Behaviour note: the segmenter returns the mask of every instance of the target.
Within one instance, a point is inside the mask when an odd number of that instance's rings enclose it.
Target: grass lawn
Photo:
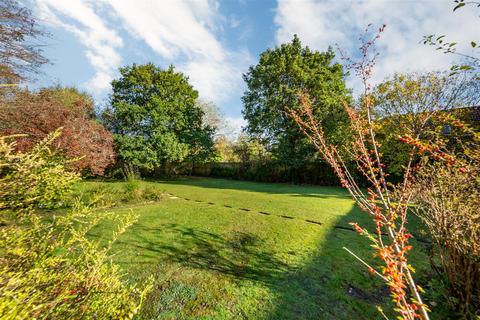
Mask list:
[[[173,181],[141,182],[142,187],[169,193],[159,202],[108,209],[121,214],[132,210],[140,216],[138,220],[114,245],[115,261],[121,266],[129,280],[140,283],[153,274],[155,285],[139,318],[144,319],[382,319],[375,305],[380,305],[391,315],[388,305],[388,290],[341,247],[345,246],[370,261],[369,244],[366,239],[347,229],[348,222],[355,221],[367,226],[370,219],[356,208],[346,192],[338,188],[257,183],[215,179],[200,179],[195,178]],[[113,194],[120,194],[125,182],[82,182],[78,187],[77,193],[101,187]],[[103,239],[111,234],[111,225],[101,224],[91,232],[92,237]],[[421,244],[416,246],[414,263],[417,269],[427,269]]]

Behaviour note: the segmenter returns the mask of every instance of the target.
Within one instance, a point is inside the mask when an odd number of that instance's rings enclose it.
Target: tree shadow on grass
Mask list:
[[[278,297],[267,319],[376,319],[380,315],[375,310],[375,305],[384,303],[385,297],[385,292],[380,282],[374,278],[342,248],[347,247],[366,259],[371,261],[367,241],[348,229],[331,229],[319,245],[318,252],[305,263],[300,270],[287,276],[283,283],[279,285]],[[354,220],[360,213],[353,211],[339,219],[335,224],[339,225],[345,225]]]
[[[285,183],[277,183],[255,182],[229,179],[211,178],[200,178],[190,177],[186,178],[182,177],[174,180],[161,181],[162,183],[176,185],[180,185],[195,186],[203,188],[239,190],[243,191],[258,192],[270,194],[292,194],[292,196],[303,197],[334,198],[350,198],[348,192],[338,187],[332,186],[300,185],[296,185]],[[158,180],[150,180],[152,182],[158,182]]]
[[[139,223],[132,226],[127,237],[122,237],[115,245],[117,250],[128,252],[125,259],[118,261],[126,270],[134,269],[147,271],[155,269],[158,264],[176,264],[198,270],[204,270],[221,275],[240,282],[245,280],[259,282],[273,293],[274,298],[267,306],[257,305],[257,309],[267,310],[266,319],[383,319],[375,306],[380,305],[390,317],[394,318],[388,306],[388,291],[383,283],[372,275],[342,248],[347,247],[373,265],[378,264],[371,255],[371,249],[367,240],[351,230],[332,228],[333,225],[346,225],[354,220],[365,226],[371,226],[368,216],[353,208],[349,213],[343,216],[333,223],[315,226],[321,233],[323,228],[330,228],[325,237],[318,245],[317,251],[300,267],[286,263],[282,257],[286,254],[297,254],[285,247],[285,252],[273,252],[263,239],[252,233],[236,231],[221,233],[215,233],[171,223],[163,224],[152,227]],[[413,260],[413,265],[420,270],[426,266],[416,264],[425,256],[421,248],[414,252],[419,256]],[[238,318],[252,318],[251,313]],[[313,227],[306,223],[304,227]],[[417,241],[416,247],[422,246]],[[144,266],[152,264],[152,268]],[[284,223],[290,223],[287,218]]]
[[[283,276],[288,269],[288,265],[277,258],[264,244],[262,239],[251,233],[236,231],[221,235],[174,224],[164,224],[157,228],[152,228],[137,223],[132,230],[135,234],[134,239],[127,241],[117,241],[117,245],[123,248],[133,248],[138,253],[133,261],[117,261],[122,265],[130,264],[135,265],[143,262],[147,264],[155,264],[159,261],[166,263],[177,263],[192,268],[212,271],[231,276],[236,279],[248,279],[261,282],[267,285],[271,285],[272,280]],[[161,235],[166,233],[170,236],[166,239]],[[173,242],[167,239],[175,239]]]
[[[342,248],[345,247],[349,249],[373,266],[379,265],[380,261],[372,256],[372,250],[367,239],[349,230],[332,228],[321,243],[316,254],[298,271],[290,274],[278,285],[279,293],[275,306],[268,317],[272,320],[283,319],[384,319],[376,307],[381,307],[389,319],[395,319],[396,315],[390,302],[389,289],[377,276],[373,275],[351,255]],[[411,241],[415,248],[410,255],[412,264],[417,270],[419,274],[428,273],[429,268],[426,256],[426,248],[428,244],[414,240]],[[350,213],[337,220],[336,225],[347,225],[351,222],[357,222],[371,230],[373,229],[369,216],[354,208]],[[417,277],[417,283],[424,288],[427,280],[425,277]],[[414,222],[412,228],[415,233],[417,227]]]

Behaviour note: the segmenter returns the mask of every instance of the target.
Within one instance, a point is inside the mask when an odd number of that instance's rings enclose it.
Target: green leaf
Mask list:
[[[467,70],[471,70],[474,68],[472,67],[467,65],[463,65],[458,69],[466,71]]]
[[[471,44],[472,48],[475,48],[477,46],[476,42],[472,41],[471,40]]]
[[[67,249],[66,249],[62,247],[56,247],[52,252],[53,255],[56,256],[62,256],[68,253]]]
[[[463,2],[458,3],[454,8],[453,11],[454,12],[458,9],[466,5],[465,4],[464,2]]]

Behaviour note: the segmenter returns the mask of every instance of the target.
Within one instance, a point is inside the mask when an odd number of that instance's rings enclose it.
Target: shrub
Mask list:
[[[104,184],[90,186],[83,190],[78,190],[77,192],[69,201],[70,206],[74,206],[77,201],[79,201],[82,203],[91,207],[100,208],[109,208],[117,206],[117,194],[110,192]]]
[[[95,213],[87,207],[83,208],[78,207],[62,216],[55,216],[48,222],[43,221],[38,214],[31,213],[2,228],[0,232],[0,244],[3,249],[0,265],[0,318],[5,319],[93,319],[131,319],[139,309],[146,290],[140,291],[133,287],[125,285],[121,279],[118,267],[112,264],[109,250],[113,242],[137,218],[133,215],[117,216],[110,215],[106,217],[104,213]],[[86,233],[101,220],[108,219],[118,223],[119,227],[106,247],[101,247],[87,238]]]
[[[450,302],[461,310],[463,314],[480,315],[480,215],[478,211],[480,207],[480,181],[472,177],[474,171],[478,171],[478,167],[467,166],[464,174],[456,168],[445,167],[440,164],[436,164],[428,167],[419,174],[417,185],[417,198],[420,206],[417,211],[419,215],[425,223],[435,243],[434,252],[441,262],[440,266],[434,266],[434,270],[440,270],[442,275],[446,276],[446,283],[450,290]]]
[[[94,112],[93,100],[87,95],[79,92],[74,88],[59,88],[45,88],[36,93],[25,90],[20,90],[6,93],[0,97],[0,106],[2,110],[0,114],[0,134],[8,135],[15,134],[26,134],[19,138],[15,150],[28,151],[37,143],[43,139],[51,132],[63,127],[62,134],[52,143],[52,148],[71,158],[79,158],[68,165],[80,173],[95,175],[103,175],[106,168],[115,162],[115,153],[113,147],[113,135],[93,118]]]
[[[12,152],[16,145],[16,141],[10,141],[18,137],[0,137],[0,209],[6,209],[31,208],[35,207],[40,208],[53,208],[62,206],[71,190],[73,183],[78,180],[78,175],[64,169],[65,160],[52,153],[48,147],[62,132],[58,130],[48,136],[38,144],[28,153]]]
[[[139,309],[150,285],[141,290],[123,283],[118,267],[112,264],[109,252],[114,242],[137,218],[132,214],[118,215],[93,210],[77,202],[72,210],[48,216],[35,210],[35,206],[54,203],[59,195],[64,196],[77,175],[70,174],[50,151],[49,146],[58,134],[58,130],[27,153],[14,153],[15,142],[7,143],[12,137],[1,137],[0,142],[0,167],[2,171],[2,206],[0,214],[4,222],[0,228],[0,319],[131,319]],[[108,220],[117,226],[110,241],[104,243],[91,241],[86,234],[102,220]],[[41,192],[46,192],[49,196],[40,196]]]
[[[434,241],[433,254],[440,260],[440,266],[436,265],[435,258],[431,261],[434,268],[446,279],[445,283],[449,289],[448,300],[464,317],[473,319],[480,315],[480,214],[478,210],[480,206],[480,134],[469,128],[449,114],[442,116],[443,120],[439,122],[437,132],[441,132],[441,128],[448,124],[453,129],[449,135],[439,133],[432,143],[423,143],[417,140],[409,139],[409,143],[419,145],[427,163],[417,175],[415,187],[416,191],[417,213],[425,223]]]
[[[141,187],[140,182],[137,177],[132,176],[128,176],[127,181],[126,179],[125,189],[124,196],[125,194],[124,200],[129,201],[137,201],[141,199],[143,194],[143,190]]]
[[[160,201],[163,197],[163,192],[157,189],[153,186],[146,184],[142,184],[139,178],[129,177],[126,182],[122,196],[122,201],[127,202],[137,202]]]

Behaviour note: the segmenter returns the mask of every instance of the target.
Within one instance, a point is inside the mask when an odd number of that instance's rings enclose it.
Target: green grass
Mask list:
[[[367,241],[354,232],[336,227],[349,227],[348,222],[356,221],[369,226],[369,218],[356,208],[346,192],[338,188],[256,183],[215,179],[186,179],[168,182],[140,182],[144,190],[167,193],[160,201],[109,209],[121,214],[132,210],[139,215],[138,222],[119,238],[114,247],[114,260],[121,266],[129,280],[140,283],[153,274],[155,283],[139,318],[144,319],[380,319],[376,304],[391,314],[388,304],[388,290],[341,247],[345,246],[374,264]],[[77,188],[77,194],[99,189],[107,191],[119,205],[125,195],[125,182],[83,182]],[[412,255],[414,265],[421,270],[427,268],[421,244],[415,242],[417,248]],[[92,231],[92,236],[101,239],[110,235],[112,226],[104,223]]]

